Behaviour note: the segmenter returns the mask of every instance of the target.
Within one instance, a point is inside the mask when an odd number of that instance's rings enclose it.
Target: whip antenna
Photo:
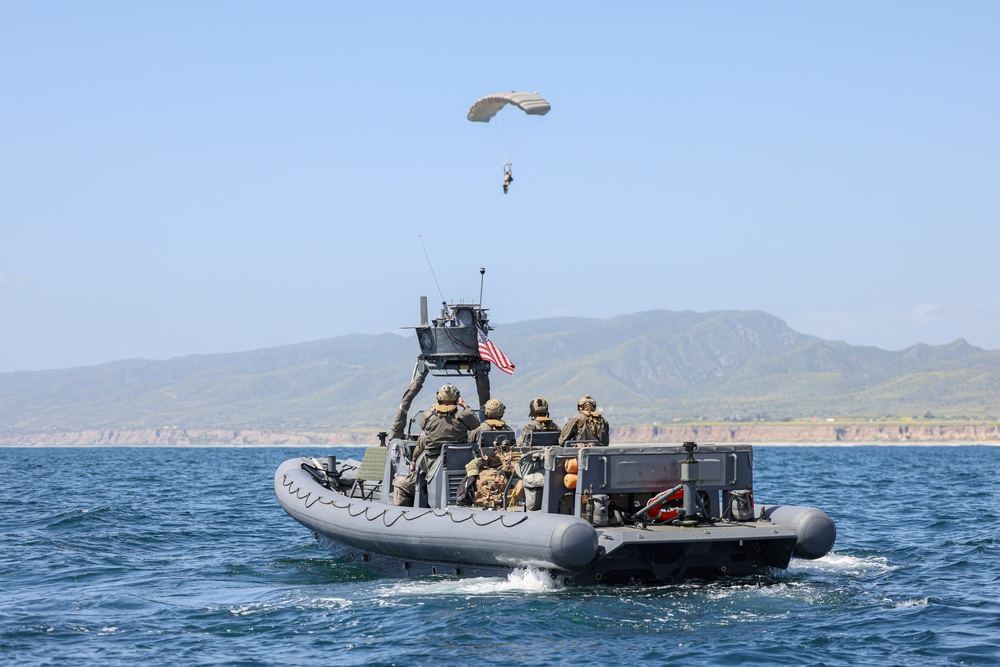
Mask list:
[[[484,276],[486,269],[483,267],[480,268],[481,280],[480,290],[479,305],[482,309],[482,300],[483,288]]]
[[[426,258],[434,280],[437,287],[439,291],[439,295],[441,296],[441,300],[443,306],[447,304],[437,279],[430,259],[423,241],[422,235],[418,235]]]

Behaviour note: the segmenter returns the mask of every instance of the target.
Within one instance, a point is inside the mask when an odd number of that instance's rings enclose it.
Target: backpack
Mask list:
[[[467,475],[462,480],[456,492],[456,504],[460,506],[472,506],[475,500],[477,482],[477,476]]]
[[[586,417],[588,418],[580,423],[578,429],[577,439],[582,440],[595,440],[603,443],[608,433],[608,422],[600,414],[591,414]]]
[[[475,505],[486,508],[497,509],[503,509],[505,505],[504,496],[509,477],[500,470],[493,468],[488,468],[480,471],[475,488]]]

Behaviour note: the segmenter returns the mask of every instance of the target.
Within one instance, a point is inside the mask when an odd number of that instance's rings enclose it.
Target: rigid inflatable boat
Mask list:
[[[294,458],[283,463],[275,474],[275,492],[281,506],[335,556],[395,576],[457,575],[491,576],[530,566],[549,572],[567,585],[653,583],[673,582],[686,578],[740,577],[788,567],[791,557],[814,559],[826,555],[835,543],[836,526],[826,513],[813,507],[756,504],[753,495],[753,450],[751,446],[685,443],[674,445],[636,445],[573,441],[558,443],[558,432],[535,432],[520,440],[513,431],[488,431],[476,442],[443,443],[439,458],[418,474],[413,507],[393,504],[395,486],[410,472],[418,435],[406,432],[409,408],[428,375],[475,377],[480,407],[490,398],[488,361],[480,358],[477,335],[489,330],[486,311],[475,304],[453,304],[442,309],[440,316],[429,322],[424,298],[416,336],[421,348],[414,373],[390,432],[379,433],[379,443],[367,448],[361,461],[330,456]],[[467,488],[470,462],[506,461],[510,480],[500,503],[470,504]]]

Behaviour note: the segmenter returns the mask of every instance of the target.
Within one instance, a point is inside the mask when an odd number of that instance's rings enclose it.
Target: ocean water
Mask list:
[[[523,570],[504,578],[391,580],[330,559],[306,530],[282,512],[273,495],[273,471],[283,459],[304,455],[361,456],[357,449],[209,448],[53,448],[0,450],[0,665],[489,665],[1000,665],[1000,450],[992,446],[755,447],[755,494],[759,502],[812,505],[823,508],[839,525],[833,553],[816,561],[794,560],[789,570],[757,578],[643,588],[563,588],[539,571]]]

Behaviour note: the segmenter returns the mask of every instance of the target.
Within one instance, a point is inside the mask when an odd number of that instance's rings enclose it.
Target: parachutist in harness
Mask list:
[[[551,105],[536,92],[523,92],[513,91],[487,95],[480,98],[473,103],[467,114],[467,118],[470,122],[481,123],[490,123],[493,118],[502,112],[501,120],[498,127],[494,125],[495,133],[491,132],[500,142],[500,154],[502,160],[518,159],[514,154],[514,150],[530,135],[536,121],[550,111]],[[513,180],[511,169],[511,162],[504,162],[503,190],[506,195]]]

